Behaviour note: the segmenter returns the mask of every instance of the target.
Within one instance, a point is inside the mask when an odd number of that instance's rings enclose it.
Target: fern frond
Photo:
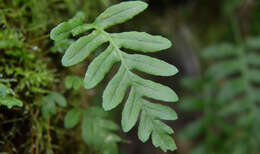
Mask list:
[[[199,80],[195,79],[186,80],[184,83],[189,90],[195,93],[190,97],[184,99],[180,107],[188,112],[202,112],[203,115],[185,128],[180,133],[180,137],[183,139],[190,140],[196,138],[204,137],[205,143],[198,143],[197,148],[201,148],[205,151],[200,153],[209,153],[213,152],[218,153],[227,153],[236,154],[241,151],[235,150],[242,144],[247,143],[248,139],[255,141],[242,146],[246,149],[241,153],[255,153],[255,151],[259,151],[259,147],[254,144],[259,142],[259,137],[255,135],[259,131],[255,128],[259,128],[260,124],[258,123],[259,111],[258,105],[260,101],[260,93],[259,88],[260,78],[259,61],[260,41],[259,37],[253,38],[253,37],[238,45],[227,43],[217,44],[205,49],[203,52],[202,57],[211,63],[203,76]],[[218,130],[218,136],[215,135],[215,130]],[[229,124],[232,120],[232,125]],[[209,128],[209,123],[212,128]],[[237,134],[241,134],[238,137]]]
[[[113,132],[117,131],[119,129],[116,123],[115,123],[107,118],[108,117],[108,113],[103,110],[99,107],[89,107],[89,108],[82,110],[83,109],[74,108],[72,109],[66,114],[64,122],[65,128],[70,129],[74,127],[81,121],[83,121],[81,123],[82,137],[86,144],[92,147],[95,152],[99,152],[102,154],[117,154],[118,150],[117,143],[121,141],[122,139]]]
[[[52,92],[46,96],[42,97],[39,101],[39,103],[41,106],[41,112],[44,119],[46,120],[51,116],[55,115],[57,110],[56,105],[59,105],[61,107],[65,107],[67,106],[67,102],[64,96],[59,93],[55,92]]]
[[[147,8],[147,4],[140,1],[133,2],[123,2],[109,8],[99,15],[93,23],[89,24],[84,24],[80,21],[76,20],[75,22],[71,20],[59,25],[51,31],[51,38],[56,41],[67,37],[71,34],[75,36],[91,30],[90,34],[81,37],[70,46],[65,53],[62,59],[63,66],[71,66],[80,63],[96,50],[100,46],[108,42],[109,44],[107,48],[90,63],[84,79],[84,87],[87,89],[93,88],[102,81],[111,68],[116,63],[121,63],[120,68],[104,90],[103,97],[103,108],[108,111],[113,109],[119,105],[125,96],[127,89],[131,86],[131,91],[124,108],[122,116],[122,127],[124,132],[130,131],[136,123],[141,112],[141,118],[139,130],[139,137],[144,143],[152,133],[153,144],[157,147],[159,147],[164,151],[177,149],[175,143],[168,135],[174,132],[164,124],[157,120],[174,120],[178,118],[174,111],[167,107],[150,103],[142,97],[146,97],[167,102],[176,102],[178,98],[174,91],[168,87],[152,81],[144,79],[133,73],[133,69],[150,74],[160,76],[170,76],[175,74],[179,71],[175,67],[158,59],[143,55],[126,53],[121,49],[128,49],[143,53],[150,52],[156,52],[167,49],[171,46],[171,42],[164,37],[151,35],[144,32],[137,32],[109,33],[104,30],[114,25],[122,23],[132,18]],[[150,128],[141,127],[144,123],[143,118]],[[148,133],[143,138],[142,133]],[[149,129],[150,132],[146,132],[145,129]]]
[[[211,66],[207,71],[210,76],[217,81],[229,79],[228,82],[224,83],[218,95],[218,99],[222,102],[235,100],[238,96],[243,94],[244,99],[250,102],[250,104],[254,104],[258,102],[255,99],[256,88],[253,83],[260,83],[260,71],[257,67],[259,66],[259,59],[260,54],[255,51],[260,49],[259,42],[260,44],[260,40],[257,36],[256,38],[251,38],[247,39],[245,45],[235,46],[227,43],[219,45],[214,46],[206,49],[203,55],[206,59],[219,60]],[[231,106],[233,106],[231,102]]]
[[[121,138],[115,134],[113,132],[119,129],[117,125],[112,121],[106,119],[107,115],[108,114],[101,109],[102,108],[95,107],[91,107],[86,110],[85,110],[83,114],[82,129],[82,137],[85,142],[90,146],[94,148],[95,151],[99,151],[103,154],[117,154],[118,152],[117,143],[121,141]]]

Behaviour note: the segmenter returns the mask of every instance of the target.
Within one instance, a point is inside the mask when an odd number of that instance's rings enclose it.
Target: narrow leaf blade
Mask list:
[[[143,107],[147,112],[149,115],[154,116],[160,119],[165,120],[176,120],[177,118],[177,113],[172,109],[170,107],[159,104],[151,103],[143,99],[142,101]]]
[[[55,92],[52,92],[50,95],[51,99],[55,101],[58,105],[62,107],[66,107],[67,106],[67,102],[64,96],[59,93]]]
[[[151,120],[149,116],[150,115],[147,115],[146,111],[142,111],[141,116],[140,123],[138,129],[138,137],[142,142],[146,142],[149,138],[152,132],[153,128]]]
[[[155,52],[167,49],[171,47],[171,42],[167,39],[161,36],[154,36],[144,32],[124,32],[122,33],[116,33],[112,34],[112,38],[116,41],[118,45],[124,48],[134,50],[140,52]]]
[[[67,76],[65,80],[65,85],[66,89],[70,89],[73,88],[74,90],[78,90],[83,84],[83,79],[77,76]]]
[[[206,59],[217,59],[224,58],[228,57],[235,56],[238,54],[236,48],[231,44],[226,43],[222,43],[222,44],[211,46],[205,49],[204,50],[202,54],[202,57]]]
[[[139,101],[140,97],[139,98],[138,94],[134,88],[132,88],[127,101],[124,107],[122,114],[122,122],[121,120],[122,127],[124,132],[128,132],[129,131],[133,128],[136,123],[138,119],[139,114],[141,110],[141,102]]]
[[[228,60],[222,61],[213,65],[207,70],[207,74],[212,77],[213,77],[218,80],[233,74],[238,73],[241,71],[241,67],[240,63],[236,60],[235,60],[231,59],[233,60]]]
[[[86,89],[90,89],[94,87],[100,82],[102,81],[105,76],[109,71],[113,65],[115,63],[120,60],[117,58],[116,58],[113,52],[114,48],[111,46],[109,46],[106,50],[93,60],[89,66],[87,72],[86,72],[84,81],[84,85]]]
[[[75,64],[79,63],[89,56],[91,53],[101,45],[107,41],[107,38],[99,32],[95,31],[90,34],[86,36],[84,36],[79,39],[70,46],[65,53],[65,54],[62,58],[62,65],[65,66],[71,66]]]
[[[83,33],[88,31],[94,28],[93,27],[93,26],[89,24],[82,24],[84,25],[80,25],[71,30],[72,35],[75,36],[76,36]]]
[[[246,45],[251,48],[254,49],[260,49],[260,37],[250,37],[252,38],[248,38],[246,41]]]
[[[230,80],[221,87],[221,91],[219,92],[218,97],[217,97],[220,102],[226,102],[230,101],[243,92],[245,89],[243,82],[243,79],[241,78],[236,78],[238,79],[234,79]]]
[[[173,134],[174,132],[171,127],[170,127],[166,124],[162,122],[159,120],[154,120],[155,127],[157,127],[157,130],[163,133],[169,134]]]
[[[174,91],[170,88],[166,86],[160,84],[152,81],[150,80],[146,80],[138,76],[133,74],[131,77],[132,77],[134,83],[132,83],[134,88],[135,87],[138,91],[138,92],[144,96],[158,100],[160,100],[168,102],[174,102],[178,101],[178,97]]]
[[[72,19],[67,22],[60,23],[60,24],[51,30],[50,37],[51,39],[57,41],[65,39],[70,35],[72,30],[78,26],[83,24],[83,23],[82,19],[78,18],[74,18]]]
[[[79,122],[81,117],[81,113],[78,109],[74,108],[75,109],[72,109],[67,113],[65,117],[64,124],[65,128],[69,129],[75,127],[78,123]]]
[[[155,147],[159,147],[163,150],[161,151],[167,152],[167,150],[173,151],[177,149],[177,147],[174,141],[170,136],[166,134],[160,133],[154,131],[152,134],[152,142]]]
[[[97,26],[103,29],[105,29],[114,25],[119,24],[131,19],[138,14],[147,8],[148,5],[144,2],[138,1],[133,1],[131,2],[122,2],[118,4],[112,6],[107,9],[101,14],[97,17],[94,23]]]
[[[124,54],[124,58],[126,59],[126,64],[127,62],[128,66],[139,71],[141,71],[149,74],[161,76],[171,76],[177,73],[179,73],[178,72],[177,68],[161,60],[147,56],[143,55],[134,54],[130,55],[128,54]]]
[[[127,89],[129,85],[129,83],[127,73],[125,68],[121,66],[117,73],[109,83],[107,87],[105,89],[103,95],[103,104],[102,104],[104,109],[106,110],[110,110],[114,108],[119,104],[121,103],[125,95]]]

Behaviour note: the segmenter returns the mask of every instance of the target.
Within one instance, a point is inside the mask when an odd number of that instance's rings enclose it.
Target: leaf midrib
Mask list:
[[[145,43],[150,44],[160,44],[160,45],[164,42],[157,41],[153,41],[151,40],[150,42],[145,40],[136,38],[137,39],[131,38],[127,38],[120,36],[122,37],[118,36],[119,37],[115,36],[113,37],[115,38],[125,40],[136,41]]]
[[[121,52],[122,52],[115,42],[113,38],[110,35],[110,34],[105,31],[101,28],[95,25],[92,25],[94,29],[98,30],[100,32],[106,36],[107,36],[108,39],[111,44],[111,45],[116,49],[111,52],[116,52],[115,56],[116,55],[118,55],[120,59],[121,63],[124,67],[125,68],[128,75],[127,76],[128,80],[128,81],[132,83],[133,81],[132,79],[128,77],[130,75],[132,74],[131,69],[130,69],[125,61],[125,59],[123,57]]]

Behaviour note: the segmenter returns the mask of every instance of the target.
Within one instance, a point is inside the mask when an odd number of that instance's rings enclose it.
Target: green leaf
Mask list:
[[[98,124],[99,126],[108,130],[110,130],[115,131],[119,129],[118,125],[112,121],[110,120],[105,119],[101,119],[97,122],[100,122]]]
[[[82,129],[82,137],[85,142],[91,144],[99,141],[95,141],[99,138],[95,138],[97,137],[95,136],[94,135],[98,134],[95,123],[95,118],[90,116],[89,117],[87,113],[85,113],[83,114]],[[96,143],[96,144],[100,146],[101,143]]]
[[[142,104],[141,105],[140,97],[136,95],[138,95],[138,94],[134,88],[132,88],[127,101],[124,107],[122,114],[122,122],[121,120],[123,131],[126,132],[127,132],[133,128],[136,123],[138,119],[139,113],[140,113]]]
[[[67,106],[67,102],[64,96],[59,93],[55,92],[53,92],[48,96],[50,96],[52,100],[58,104],[58,105],[62,107],[66,107]]]
[[[0,49],[10,48],[15,47],[21,48],[23,46],[23,42],[21,41],[22,42],[18,42],[15,40],[1,40],[0,43]]]
[[[155,127],[159,128],[156,130],[163,133],[171,134],[175,133],[174,132],[171,127],[170,127],[164,123],[159,120],[154,120],[154,123]]]
[[[206,59],[211,59],[216,58],[214,59],[224,58],[228,57],[235,56],[238,54],[235,47],[231,44],[225,43],[221,43],[223,44],[219,44],[217,45],[211,46],[205,49],[204,50],[202,54],[202,57]]]
[[[85,111],[83,115],[82,128],[82,137],[85,142],[95,150],[93,151],[102,152],[100,153],[112,152],[107,150],[108,146],[113,146],[113,148],[117,148],[116,143],[121,141],[121,138],[114,134],[113,131],[118,129],[118,126],[113,122],[105,118],[107,114],[100,108],[96,107],[91,107],[86,110]],[[117,149],[114,149],[111,151],[117,151]]]
[[[174,75],[179,72],[178,71],[176,67],[158,59],[147,56],[135,54],[126,54],[122,55],[124,56],[126,63],[131,69],[135,69],[149,74],[161,76],[170,76]]]
[[[254,69],[250,69],[252,70],[249,70],[248,74],[249,78],[252,82],[260,83],[260,70]]]
[[[161,133],[153,132],[152,135],[152,142],[155,147],[159,147],[161,148],[163,152],[167,152],[167,150],[173,151],[177,149],[177,147],[174,141],[169,135]]]
[[[92,29],[93,29],[93,26],[89,24],[82,24],[84,25],[80,25],[71,30],[73,36],[76,36]]]
[[[51,49],[52,53],[57,53],[55,52],[64,53],[67,48],[74,42],[74,40],[68,39],[62,39],[64,40],[56,41],[55,40],[55,44]]]
[[[191,154],[202,154],[206,153],[206,148],[204,144],[203,145],[199,145],[191,151]]]
[[[175,120],[177,119],[177,115],[175,111],[169,107],[158,104],[151,103],[145,100],[142,100],[143,109],[147,111],[147,115],[148,114],[152,116],[156,117],[163,120]]]
[[[107,49],[96,58],[93,60],[89,66],[85,76],[84,83],[85,88],[89,89],[94,87],[99,83],[100,83],[105,76],[110,70],[114,63],[118,62],[120,60],[114,55],[113,50],[115,49],[111,46],[110,45]]]
[[[160,147],[165,153],[168,150],[172,151],[176,149],[177,149],[176,145],[174,141],[170,136],[173,132],[173,131],[170,127],[158,120],[153,119],[152,122],[153,126],[152,137],[152,142],[155,147]]]
[[[159,36],[154,36],[144,32],[125,32],[121,33],[116,33],[112,34],[112,38],[114,39],[118,46],[128,49],[130,49],[142,52],[155,52],[167,49],[171,47],[171,42],[167,39],[163,37]]]
[[[131,19],[138,14],[147,8],[148,5],[146,3],[139,1],[133,1],[131,2],[122,2],[118,4],[112,6],[107,9],[101,14],[97,17],[94,23],[94,24],[103,29],[105,29],[114,25],[119,24]]]
[[[118,154],[118,148],[117,144],[106,144],[104,149],[101,154]]]
[[[149,138],[153,130],[153,125],[151,119],[151,118],[147,113],[145,110],[143,112],[142,110],[141,117],[138,129],[138,137],[142,142],[146,142]]]
[[[197,137],[203,132],[204,128],[204,124],[203,119],[198,119],[200,120],[196,120],[188,124],[179,134],[180,139],[185,140],[191,140],[195,138],[196,137]]]
[[[146,80],[136,75],[132,74],[131,77],[133,83],[132,84],[136,89],[138,92],[144,96],[158,100],[160,100],[168,102],[173,102],[178,101],[178,97],[174,91],[168,87],[152,81],[148,80]]]
[[[237,101],[235,101],[225,105],[225,107],[222,107],[224,108],[220,110],[219,115],[224,116],[232,116],[234,114],[239,114],[249,108],[247,107],[246,106],[246,100],[239,99],[241,100],[241,102]]]
[[[79,109],[73,108],[75,109],[72,109],[68,112],[67,113],[65,117],[64,124],[65,128],[69,129],[75,127],[79,122],[81,117],[81,113]]]
[[[0,97],[2,97],[8,95],[10,92],[10,88],[9,88],[3,84],[0,83]]]
[[[66,50],[65,54],[62,59],[62,62],[63,66],[71,66],[79,63],[89,56],[90,54],[102,44],[109,40],[105,37],[102,33],[95,31],[90,34],[82,37],[75,42]]]
[[[55,92],[51,92],[49,95],[42,97],[39,101],[39,102],[41,106],[41,111],[44,119],[47,120],[50,116],[55,115],[57,111],[56,104],[57,104],[62,107],[66,107],[67,103],[65,98],[59,93]]]
[[[83,20],[79,18],[74,18],[68,21],[69,22],[64,22],[60,24],[53,29],[51,30],[50,37],[51,39],[57,41],[65,39],[71,34],[71,30],[72,30],[78,26],[83,24]]]
[[[234,60],[224,60],[226,61],[222,61],[218,63],[216,63],[209,68],[207,72],[207,74],[216,79],[220,79],[236,73],[239,73],[241,70],[241,66],[239,62],[240,61]]]
[[[105,89],[103,95],[103,107],[106,111],[114,108],[119,104],[121,103],[125,95],[127,89],[130,85],[130,83],[127,74],[128,76],[127,71],[124,67],[120,67],[120,68],[117,73],[109,83],[107,87]]]
[[[173,133],[173,130],[168,126],[162,122],[156,119],[169,120],[173,120],[177,119],[177,115],[173,110],[168,107],[157,104],[152,104],[145,100],[140,101],[142,104],[142,110],[140,123],[138,129],[138,137],[142,142],[146,142],[149,138],[149,137],[152,133],[152,141],[155,147],[160,147],[164,152],[168,150],[175,150],[176,146],[173,140],[173,139],[168,135]]]
[[[14,98],[16,97],[7,96],[3,96],[5,97],[0,97],[0,107],[2,105],[6,106],[10,109],[14,106],[22,107],[23,105],[22,101],[19,101],[21,100]]]
[[[245,89],[243,82],[243,79],[242,78],[238,78],[236,79],[228,80],[223,86],[222,88],[221,86],[221,91],[219,92],[218,97],[217,97],[220,102],[223,102],[230,101],[243,92]]]
[[[41,112],[44,119],[46,120],[51,116],[56,114],[56,106],[53,99],[52,99],[49,95],[44,97],[40,100],[41,108]]]
[[[70,89],[73,88],[74,90],[78,90],[83,84],[83,79],[77,76],[67,76],[65,80],[65,85],[66,89]]]
[[[260,54],[254,53],[249,53],[247,57],[247,62],[252,65],[256,66],[260,66],[260,59],[259,61],[260,57]]]
[[[260,37],[250,37],[252,38],[248,38],[246,41],[246,45],[251,48],[254,49],[260,49]]]

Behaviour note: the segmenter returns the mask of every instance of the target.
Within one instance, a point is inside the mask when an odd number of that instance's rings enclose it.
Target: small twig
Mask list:
[[[19,121],[21,121],[27,118],[29,116],[23,118],[19,118],[8,120],[3,121],[2,124],[13,123]]]
[[[47,35],[44,35],[29,42],[31,43],[29,44],[33,43],[43,40],[50,37],[50,34],[45,34]]]
[[[48,140],[48,144],[50,148],[51,152],[52,150],[51,141],[50,128],[50,118],[48,118],[48,123],[47,127],[48,125],[47,130]]]

